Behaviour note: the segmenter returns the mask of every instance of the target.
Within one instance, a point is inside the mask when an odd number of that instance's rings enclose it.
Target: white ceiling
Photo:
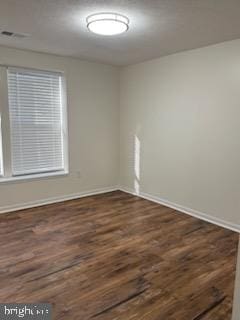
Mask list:
[[[10,38],[0,35],[0,44],[8,46],[75,57],[117,65],[127,65],[185,50],[196,48],[232,39],[240,38],[240,0],[94,0],[0,0],[0,30],[5,30],[31,34],[28,38],[22,39]],[[130,18],[130,29],[127,33],[114,37],[105,37],[94,35],[87,30],[85,20],[87,16],[94,13],[107,11],[122,13]]]

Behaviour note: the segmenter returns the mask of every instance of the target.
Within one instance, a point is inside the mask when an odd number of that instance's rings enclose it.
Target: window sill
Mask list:
[[[22,176],[8,177],[0,177],[0,184],[10,183],[15,182],[23,182],[31,180],[35,180],[46,179],[54,177],[59,177],[66,176],[70,173],[67,171],[62,171],[60,172],[42,173],[38,174],[34,174]]]

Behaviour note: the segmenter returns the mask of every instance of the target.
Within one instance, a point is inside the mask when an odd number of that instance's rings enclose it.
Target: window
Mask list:
[[[4,174],[3,179],[35,177],[45,175],[63,174],[67,172],[66,117],[64,91],[64,82],[63,75],[58,73],[8,67],[2,79],[6,84],[8,94],[7,105],[2,111],[3,117],[2,122],[6,121],[9,124],[2,126],[3,140],[3,145],[8,146],[1,151],[1,138],[0,141],[0,170],[3,162],[3,170]],[[1,153],[4,161],[1,162]]]

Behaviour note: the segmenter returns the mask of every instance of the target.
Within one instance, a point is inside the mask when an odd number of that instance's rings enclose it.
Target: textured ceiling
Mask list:
[[[114,0],[4,0],[0,0],[0,30],[6,30],[31,34],[28,38],[23,39],[11,38],[0,36],[0,44],[8,46],[75,57],[117,65],[127,65],[166,55],[177,52],[200,47],[224,41],[240,38],[240,0]],[[114,11],[124,14],[130,18],[130,29],[127,33],[114,37],[103,37],[92,34],[87,30],[85,20],[90,13]]]

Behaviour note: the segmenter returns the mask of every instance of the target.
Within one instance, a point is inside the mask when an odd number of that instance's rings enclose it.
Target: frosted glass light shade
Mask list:
[[[129,19],[126,17],[120,14],[112,13],[101,13],[97,14],[91,15],[87,18],[87,26],[90,31],[97,34],[106,36],[110,36],[117,35],[123,33],[127,31],[129,27]]]

